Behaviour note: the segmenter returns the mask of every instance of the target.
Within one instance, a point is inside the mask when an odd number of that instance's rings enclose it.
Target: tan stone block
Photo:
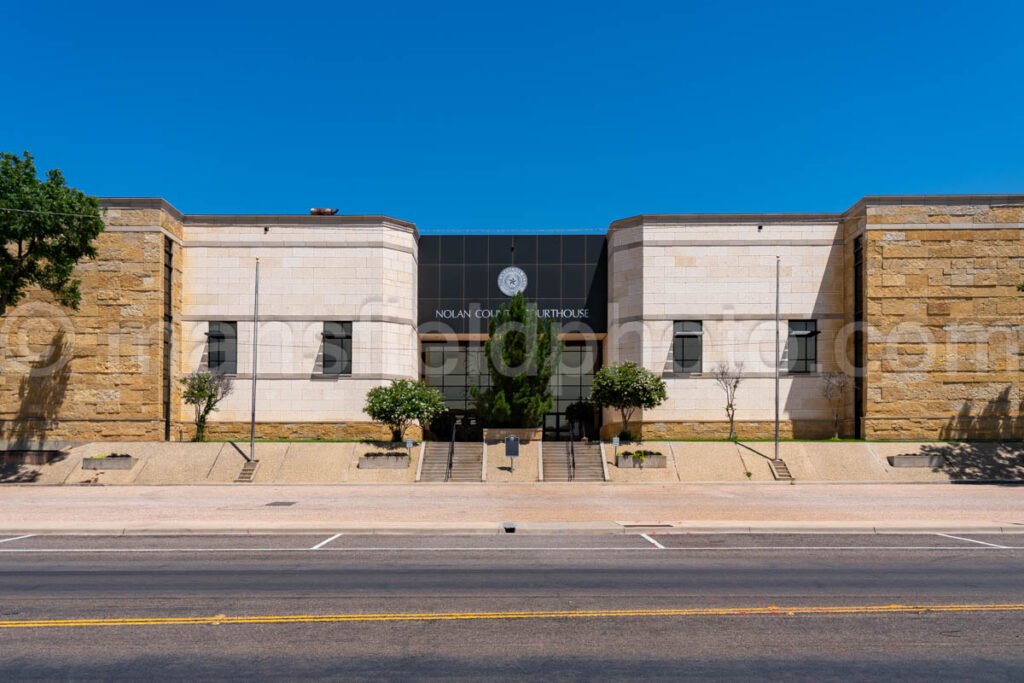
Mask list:
[[[984,222],[1003,223],[1007,223],[1012,222],[1017,223],[1024,222],[1024,206],[1015,205],[1013,206],[1001,206],[991,207],[984,217]]]

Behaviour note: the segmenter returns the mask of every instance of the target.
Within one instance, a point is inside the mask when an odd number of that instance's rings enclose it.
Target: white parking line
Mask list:
[[[313,546],[310,550],[318,550],[322,548],[338,538],[343,534],[339,533],[332,536]]]
[[[936,535],[948,538],[953,539],[980,544],[982,545],[1000,549],[1009,549],[1009,546],[999,545],[978,540],[944,533],[936,533]]]
[[[658,549],[662,550],[666,549],[665,546],[660,543],[647,534],[640,534],[640,536],[652,544]]]
[[[14,537],[4,539],[0,539],[0,543],[4,543],[30,538],[36,535],[34,533],[25,535]]]
[[[704,553],[765,551],[769,552],[844,551],[898,551],[989,552],[997,550],[1020,550],[1020,548],[990,544],[979,546],[774,546],[694,547],[553,547],[337,547],[307,548],[62,548],[51,549],[31,548],[0,548],[0,555],[23,553],[55,554],[64,553],[218,553],[291,553],[324,552],[347,553],[376,552],[535,552],[635,552],[674,551],[680,553]]]

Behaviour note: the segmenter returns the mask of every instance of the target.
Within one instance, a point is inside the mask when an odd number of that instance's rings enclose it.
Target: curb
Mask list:
[[[506,535],[506,525],[513,525],[515,535],[603,535],[652,534],[861,534],[865,535],[958,533],[965,534],[1024,534],[1024,526],[972,523],[939,525],[935,524],[838,522],[704,522],[651,524],[608,522],[490,522],[445,524],[417,523],[399,523],[383,525],[280,525],[254,528],[231,526],[191,527],[179,526],[10,528],[0,530],[0,537],[24,535],[98,535],[117,536],[150,535],[313,535],[340,533],[354,535]]]

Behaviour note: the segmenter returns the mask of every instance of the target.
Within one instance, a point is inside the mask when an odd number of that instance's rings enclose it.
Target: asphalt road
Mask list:
[[[55,537],[0,538],[0,679],[285,679],[317,676],[356,679],[723,679],[727,680],[790,679],[1022,680],[1024,669],[1024,535],[720,535],[628,534],[609,536],[426,536]]]

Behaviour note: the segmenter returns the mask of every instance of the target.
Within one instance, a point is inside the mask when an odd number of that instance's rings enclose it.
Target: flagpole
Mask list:
[[[258,323],[259,271],[259,258],[257,258],[255,268],[254,313],[253,312],[252,355],[251,402],[250,448],[250,460],[255,462],[255,426],[256,404],[257,376]]]
[[[779,396],[780,386],[780,296],[779,292],[780,288],[780,257],[776,256],[775,320],[775,365],[774,372],[775,394],[775,414],[774,437],[774,460],[779,461],[779,434],[780,412],[780,400]]]

